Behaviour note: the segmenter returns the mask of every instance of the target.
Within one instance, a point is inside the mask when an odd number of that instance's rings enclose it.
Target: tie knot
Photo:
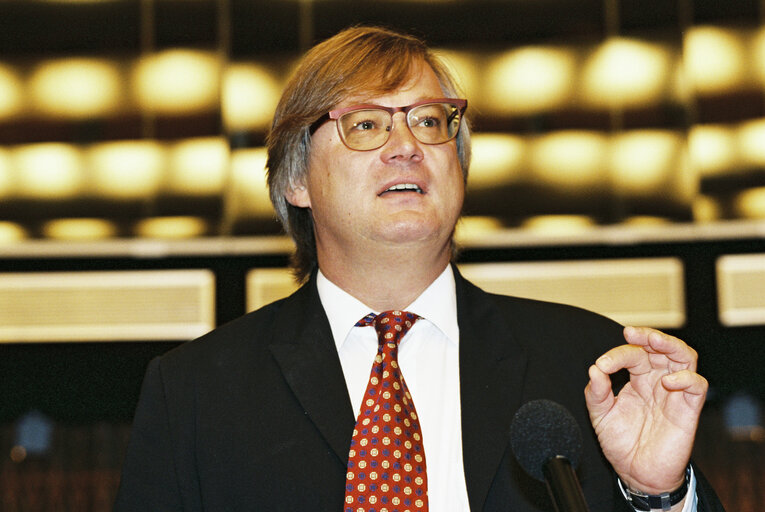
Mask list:
[[[378,335],[378,341],[381,343],[392,342],[397,344],[420,317],[416,314],[404,311],[385,311],[376,316],[371,313],[357,322],[356,326],[366,326],[373,325]]]

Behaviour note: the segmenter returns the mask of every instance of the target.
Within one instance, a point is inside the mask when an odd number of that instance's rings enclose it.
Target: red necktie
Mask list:
[[[412,399],[398,365],[397,356],[399,343],[409,329],[419,317],[409,312],[388,311],[376,316],[370,314],[358,322],[356,326],[373,325],[377,331],[379,346],[352,438],[348,464],[344,512],[428,512],[426,465],[419,420]]]

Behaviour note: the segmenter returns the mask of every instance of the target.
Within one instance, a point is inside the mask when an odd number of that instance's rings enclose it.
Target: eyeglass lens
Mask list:
[[[379,148],[387,142],[392,126],[392,117],[389,111],[374,108],[349,111],[337,120],[339,129],[344,142],[349,148],[357,150],[369,150]],[[418,106],[409,111],[406,117],[407,123],[413,135],[421,142],[427,144],[439,144],[447,142],[456,136],[460,123],[460,112],[458,107],[449,103],[431,103]]]

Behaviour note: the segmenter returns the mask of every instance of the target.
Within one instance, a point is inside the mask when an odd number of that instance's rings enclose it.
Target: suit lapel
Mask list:
[[[349,447],[355,420],[343,373],[329,324],[319,299],[314,275],[309,282],[288,300],[277,323],[275,341],[270,347],[286,381],[304,409],[307,416],[316,426],[343,464],[347,463]]]
[[[496,472],[507,449],[512,415],[520,405],[527,357],[520,345],[513,340],[505,318],[493,305],[485,293],[464,279],[455,268],[460,334],[460,372],[463,460],[471,510],[481,510]],[[329,324],[320,302],[314,278],[286,301],[275,327],[274,341],[270,349],[285,379],[310,419],[335,453],[342,464],[346,463],[355,420],[351,403]]]
[[[508,446],[510,426],[513,414],[520,406],[527,357],[521,346],[513,339],[507,326],[507,318],[496,309],[485,293],[465,280],[455,269],[457,287],[458,317],[460,332],[460,371],[463,459],[468,493],[471,510],[481,511],[489,489]]]

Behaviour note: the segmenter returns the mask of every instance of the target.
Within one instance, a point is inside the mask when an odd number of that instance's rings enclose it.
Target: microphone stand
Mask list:
[[[543,471],[547,485],[548,491],[553,501],[557,512],[589,512],[581,487],[569,460],[561,456],[556,456],[550,458],[543,466]]]

